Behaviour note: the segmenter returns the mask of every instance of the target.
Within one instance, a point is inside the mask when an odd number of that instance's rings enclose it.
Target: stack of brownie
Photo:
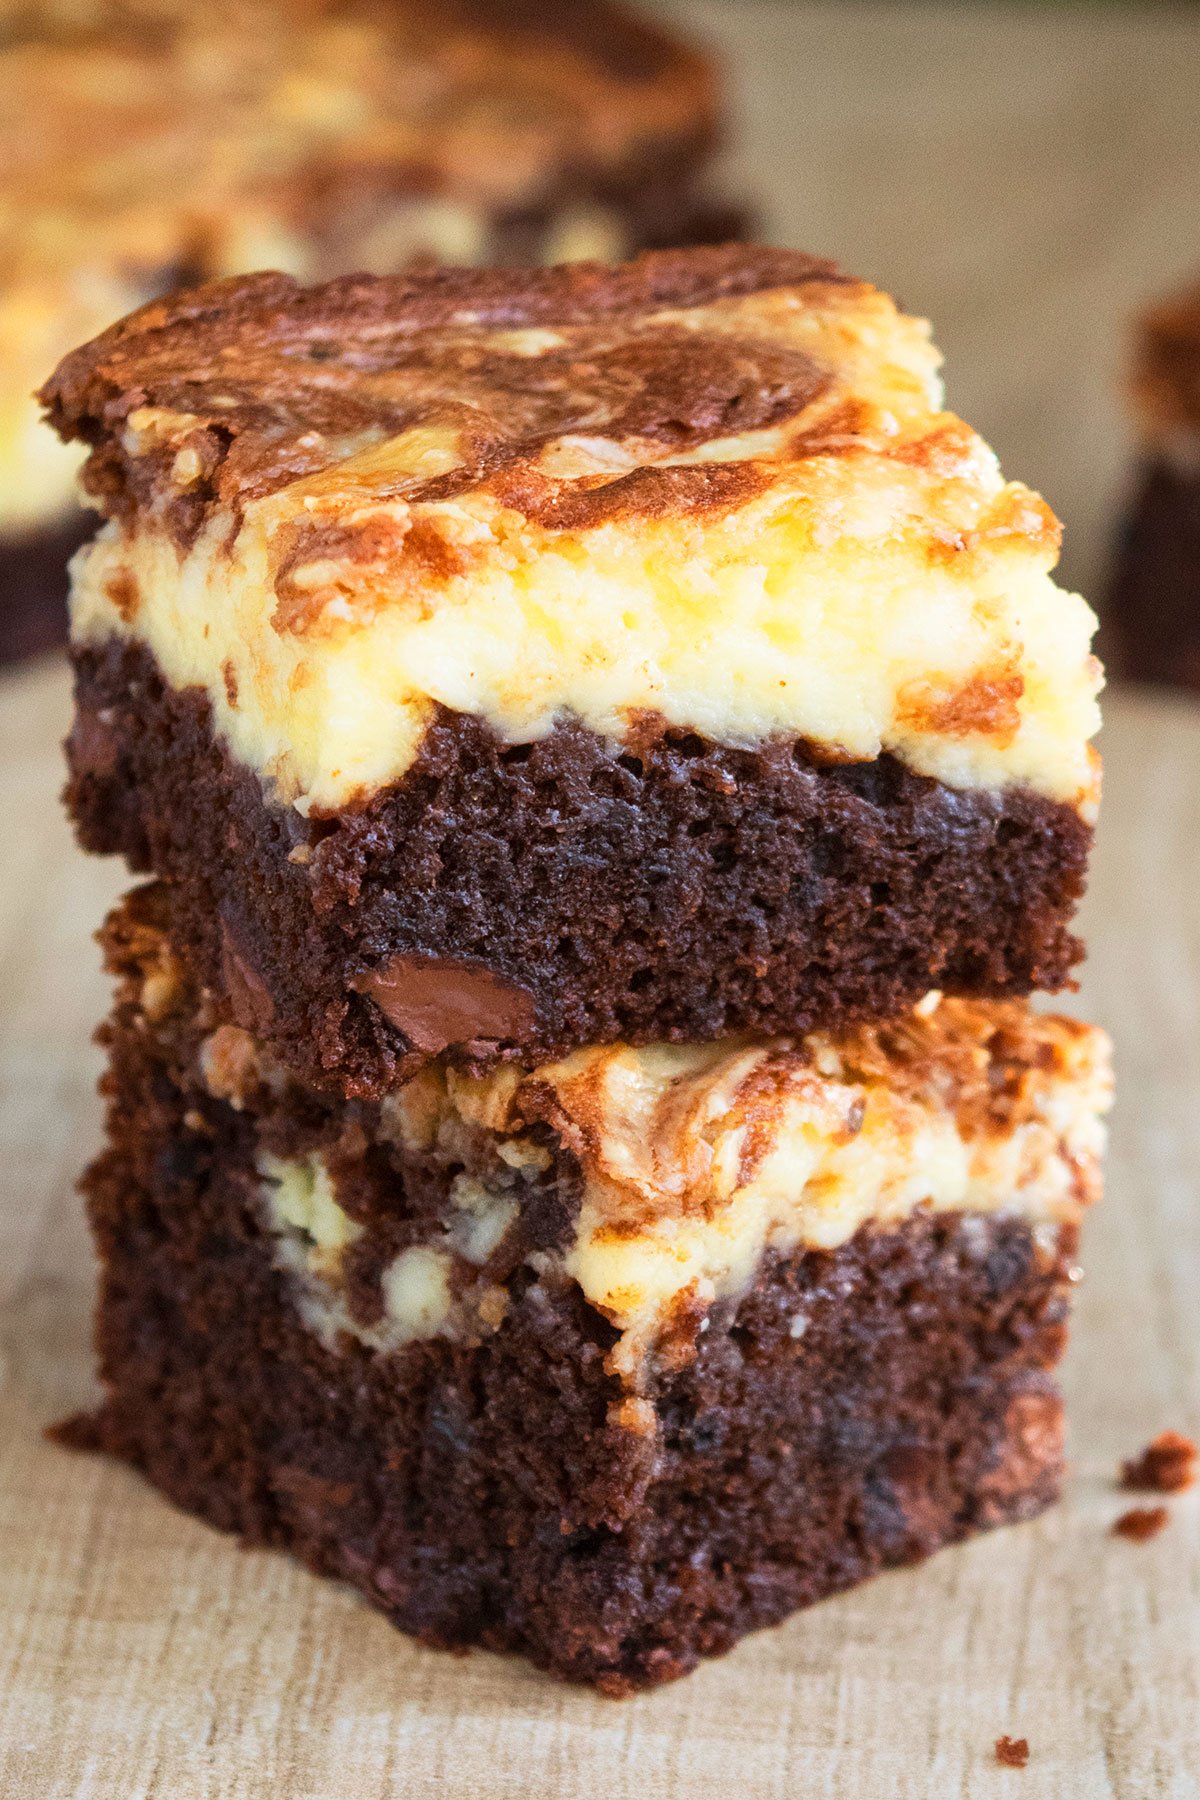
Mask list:
[[[147,307],[64,361],[43,395],[59,432],[89,447],[84,483],[107,520],[75,571],[70,805],[84,845],[148,874],[104,931],[118,999],[107,1028],[109,1144],[85,1181],[103,1269],[97,1338],[106,1399],[72,1434],[133,1462],[181,1506],[351,1582],[425,1644],[519,1650],[555,1673],[617,1692],[670,1678],[802,1604],[1052,1500],[1062,1471],[1061,1357],[1079,1218],[1096,1191],[1109,1079],[1103,1034],[1029,1008],[1029,993],[1068,985],[1098,783],[1092,614],[1052,580],[1058,524],[942,403],[928,327],[832,266],[789,251],[711,249],[533,272],[442,272],[303,288],[282,275],[240,279]]]

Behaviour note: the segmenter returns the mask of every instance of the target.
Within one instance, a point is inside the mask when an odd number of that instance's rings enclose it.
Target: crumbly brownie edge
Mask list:
[[[475,1346],[431,1338],[383,1356],[346,1341],[334,1354],[301,1324],[289,1283],[265,1244],[249,1152],[253,1123],[227,1106],[208,1109],[201,1124],[144,1032],[118,1020],[110,1038],[110,1145],[85,1180],[103,1274],[96,1336],[107,1397],[97,1415],[63,1434],[134,1462],[173,1501],[252,1543],[284,1546],[312,1568],[347,1580],[426,1645],[519,1651],[557,1675],[620,1693],[674,1678],[745,1634],[888,1566],[913,1562],[976,1529],[1030,1516],[1054,1499],[1061,1470],[1061,1405],[1051,1374],[1064,1346],[1073,1230],[1047,1250],[1017,1218],[915,1218],[893,1232],[865,1230],[841,1250],[767,1259],[755,1288],[667,1367],[631,1421],[604,1361],[612,1330],[568,1284],[554,1292],[522,1270],[510,1277],[508,1318],[495,1334]]]
[[[1193,467],[1178,465],[1163,457],[1146,457],[1141,466],[1116,555],[1115,568],[1101,622],[1101,649],[1115,676],[1200,691],[1200,461]]]
[[[773,742],[756,751],[725,750],[689,733],[647,731],[635,754],[567,723],[533,746],[505,746],[479,720],[443,713],[406,778],[361,810],[318,821],[268,805],[256,776],[235,766],[212,736],[206,698],[168,688],[145,651],[114,643],[75,651],[78,710],[69,745],[68,803],[86,849],[115,854],[174,883],[177,950],[243,1023],[308,1080],[358,1094],[382,1093],[435,1049],[436,1030],[408,1037],[369,996],[373,988],[396,1021],[406,1015],[381,977],[396,969],[493,983],[475,1037],[459,1019],[451,1053],[477,1066],[512,1057],[540,1063],[592,1042],[710,1041],[743,1031],[780,1034],[900,1014],[934,986],[956,994],[997,997],[1063,988],[1082,950],[1067,925],[1083,887],[1091,831],[1070,807],[1024,791],[951,791],[883,756],[874,764],[823,766],[801,744]]]

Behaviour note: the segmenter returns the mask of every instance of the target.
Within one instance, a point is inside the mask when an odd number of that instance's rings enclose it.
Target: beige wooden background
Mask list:
[[[1016,0],[935,4],[928,0],[658,0],[658,9],[700,31],[729,58],[740,119],[738,148],[728,159],[734,187],[760,196],[769,237],[835,257],[933,319],[947,361],[948,400],[995,444],[1008,471],[1042,490],[1067,522],[1064,571],[1086,593],[1097,591],[1130,446],[1116,390],[1125,322],[1140,300],[1200,272],[1200,7]]]
[[[1200,1795],[1200,1491],[1173,1501],[1168,1530],[1144,1547],[1111,1538],[1117,1462],[1166,1424],[1200,1435],[1200,710],[1184,702],[1116,695],[1108,709],[1106,811],[1086,918],[1094,952],[1078,1004],[1116,1033],[1120,1084],[1108,1198],[1090,1223],[1068,1383],[1074,1468],[1064,1506],[1035,1524],[995,1535],[814,1609],[661,1693],[618,1704],[555,1686],[518,1663],[420,1652],[354,1599],[270,1555],[248,1554],[169,1509],[126,1471],[50,1448],[40,1428],[88,1398],[90,1257],[71,1181],[98,1137],[91,1028],[107,1005],[91,935],[121,876],[73,851],[55,799],[68,698],[60,671],[46,667],[0,681],[0,1797],[4,1800],[595,1800],[715,1795],[883,1800],[1142,1800]],[[743,49],[748,168],[771,193],[776,232],[836,252],[938,314],[957,404],[991,431],[1013,471],[1040,480],[1075,528],[1080,563],[1096,557],[1120,440],[1106,390],[1114,320],[1151,271],[1184,254],[1200,172],[1200,147],[1181,122],[1196,93],[1196,24],[1174,15],[1134,28],[1122,16],[731,3],[688,8]],[[991,1748],[999,1732],[1028,1736],[1033,1754],[1024,1773],[998,1769]]]

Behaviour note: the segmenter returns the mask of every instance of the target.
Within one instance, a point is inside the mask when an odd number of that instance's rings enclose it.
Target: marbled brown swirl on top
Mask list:
[[[145,307],[63,362],[41,396],[58,431],[94,446],[85,482],[108,513],[122,515],[166,498],[176,530],[190,536],[214,505],[240,505],[343,461],[355,447],[430,425],[454,431],[455,466],[418,481],[397,476],[397,492],[410,502],[445,500],[488,479],[510,499],[519,487],[522,511],[560,525],[561,490],[531,466],[544,446],[569,434],[640,439],[677,453],[798,414],[827,387],[830,375],[800,348],[754,336],[689,330],[653,316],[783,286],[854,285],[831,265],[795,252],[723,248],[705,252],[654,254],[619,268],[583,264],[549,271],[445,270],[386,278],[355,277],[307,289],[284,276],[262,275],[219,283]],[[571,500],[594,524],[602,511],[627,509],[653,510],[659,486],[673,505],[722,485],[713,468],[646,470],[602,485],[603,499],[572,483]],[[168,422],[160,441],[131,444],[126,424],[148,410]],[[747,462],[738,474],[739,493],[761,478]],[[190,481],[180,499],[177,457],[187,455]],[[385,500],[388,488],[376,480],[371,497]]]

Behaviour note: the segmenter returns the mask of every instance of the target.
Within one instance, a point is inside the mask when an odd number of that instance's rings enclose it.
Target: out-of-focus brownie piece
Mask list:
[[[390,270],[414,260],[517,263],[632,254],[639,248],[739,236],[743,223],[708,180],[724,111],[716,69],[703,52],[622,6],[587,0],[534,6],[478,0],[222,0],[196,7],[169,0],[37,0],[5,11],[0,37],[0,659],[63,639],[64,564],[49,560],[56,541],[79,531],[73,460],[42,428],[31,394],[60,356],[154,294],[236,272],[271,266],[311,279],[367,268]]]
[[[82,513],[65,523],[23,531],[0,541],[0,663],[20,661],[64,645],[68,634],[68,560],[94,530],[95,522]]]

